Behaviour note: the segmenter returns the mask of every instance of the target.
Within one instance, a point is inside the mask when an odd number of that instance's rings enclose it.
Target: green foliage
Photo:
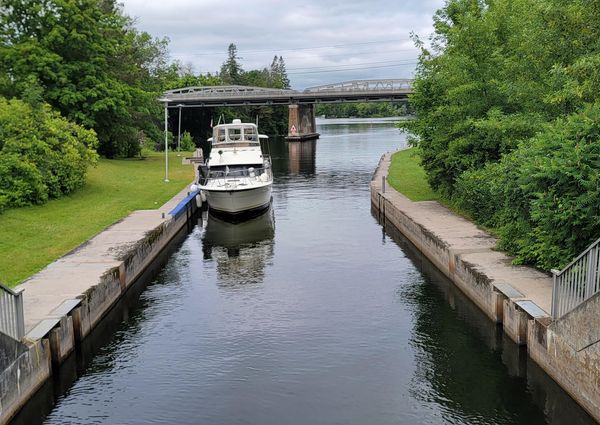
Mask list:
[[[21,101],[15,100],[10,101],[0,98],[0,210],[5,208],[44,203],[50,198],[56,198],[72,192],[84,184],[88,166],[95,163],[97,156],[95,149],[98,142],[94,132],[83,128],[66,120],[47,106],[42,105],[35,109]]]
[[[422,50],[415,83],[416,94],[409,100],[417,116],[416,120],[402,123],[402,127],[413,134],[411,143],[419,146],[428,182],[454,204],[463,209],[480,223],[496,229],[500,239],[500,246],[516,256],[516,262],[535,264],[546,269],[563,265],[598,237],[599,227],[598,173],[600,166],[598,155],[598,89],[600,82],[600,41],[597,24],[600,19],[600,0],[450,0],[435,16],[435,33],[430,51],[417,39],[417,44]]]
[[[462,174],[458,194],[462,206],[473,214],[480,222],[497,228],[501,241],[501,247],[515,253],[518,262],[534,263],[546,269],[564,266],[600,234],[600,102],[585,108],[580,112],[558,120],[497,163],[490,164],[481,170]]]
[[[107,156],[133,156],[140,151],[135,137],[139,130],[145,130],[149,133],[155,132],[160,109],[156,99],[162,88],[162,77],[165,69],[166,40],[153,40],[148,34],[139,32],[133,27],[131,19],[123,15],[115,0],[94,1],[53,0],[45,3],[35,0],[4,0],[0,17],[0,73],[8,78],[0,78],[0,94],[9,97],[21,97],[31,104],[44,100],[70,120],[96,131],[100,142],[98,151]]]
[[[196,146],[192,137],[190,133],[186,131],[182,135],[181,140],[180,147],[182,151],[188,151],[188,152],[196,150]]]
[[[365,102],[361,103],[348,103],[326,104],[317,104],[315,110],[316,116],[324,116],[328,118],[344,118],[348,117],[365,118],[391,117],[398,116],[402,116],[407,114],[407,109],[405,103],[377,102]]]
[[[242,84],[243,86],[242,77],[243,70],[239,62],[239,58],[237,52],[237,47],[234,43],[230,43],[228,47],[228,56],[227,60],[223,63],[220,72],[220,76],[226,84]]]

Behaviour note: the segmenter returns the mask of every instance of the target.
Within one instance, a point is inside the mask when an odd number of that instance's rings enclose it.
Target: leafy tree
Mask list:
[[[86,127],[94,129],[98,135],[100,152],[107,156],[132,156],[139,151],[135,136],[139,130],[156,131],[154,118],[161,107],[154,101],[160,89],[160,73],[165,64],[167,40],[152,40],[148,34],[138,32],[133,26],[132,20],[124,15],[115,0],[4,0],[0,17],[0,76],[0,93],[8,97],[31,97],[32,88],[39,88],[41,97],[68,118]]]
[[[419,146],[430,183],[480,223],[495,228],[500,238],[500,246],[516,256],[516,261],[535,264],[545,269],[562,266],[598,236],[600,221],[598,188],[600,161],[597,147],[600,141],[600,100],[597,88],[600,83],[600,40],[597,23],[600,19],[600,0],[450,0],[435,16],[435,33],[430,51],[417,39],[421,52],[412,104],[418,119],[401,125],[413,134],[413,143]]]

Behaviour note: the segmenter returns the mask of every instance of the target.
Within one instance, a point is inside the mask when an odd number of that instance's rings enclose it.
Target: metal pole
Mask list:
[[[168,104],[169,103],[165,102],[165,119],[164,123],[165,141],[165,177],[164,181],[169,183],[168,172]]]
[[[23,301],[23,290],[21,290],[16,293],[15,300],[16,324],[16,328],[18,339],[21,339],[25,334],[24,314]]]
[[[553,276],[552,296],[551,307],[551,315],[554,320],[558,319],[558,305],[559,301],[558,296],[559,296],[558,291],[559,293],[557,286],[558,280],[558,276],[559,271],[552,269],[551,272]]]
[[[179,105],[179,109],[178,128],[178,143],[177,148],[178,152],[177,156],[180,156],[180,149],[181,131],[181,117],[182,105]]]

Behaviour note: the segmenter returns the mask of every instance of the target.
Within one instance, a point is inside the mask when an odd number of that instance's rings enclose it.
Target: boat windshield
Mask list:
[[[254,125],[246,124],[241,125],[231,125],[219,126],[215,128],[215,135],[213,139],[213,144],[259,144],[259,138],[257,129]]]

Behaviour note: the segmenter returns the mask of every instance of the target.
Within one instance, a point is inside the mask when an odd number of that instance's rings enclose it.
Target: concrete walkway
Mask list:
[[[187,187],[157,210],[145,210],[135,211],[125,218],[110,226],[91,239],[51,264],[19,285],[18,288],[24,289],[24,312],[26,333],[44,320],[58,317],[56,309],[67,300],[76,299],[98,284],[107,271],[120,266],[123,261],[123,255],[143,239],[151,232],[170,219],[169,212],[186,196],[189,189]]]
[[[413,202],[387,184],[382,196],[394,205],[414,223],[431,233],[434,239],[444,244],[446,250],[455,255],[460,255],[461,261],[490,279],[496,288],[515,301],[522,300],[529,300],[549,315],[551,310],[552,286],[552,279],[549,275],[529,267],[511,265],[512,258],[503,253],[494,249],[497,242],[495,238],[479,228],[471,222],[457,215],[445,207],[434,201],[418,202]],[[382,160],[373,180],[372,184],[375,191],[381,191],[382,176],[387,177],[391,157],[388,153]]]

